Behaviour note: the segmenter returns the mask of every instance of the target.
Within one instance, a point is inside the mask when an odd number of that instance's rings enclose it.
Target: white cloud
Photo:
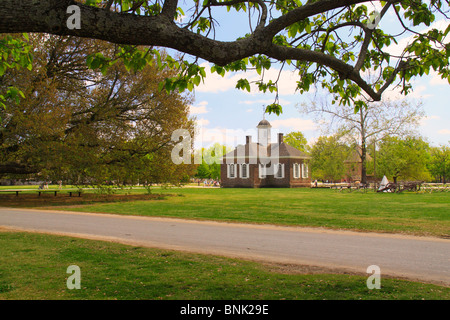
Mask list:
[[[265,106],[274,103],[274,99],[260,99],[256,100],[248,100],[240,101],[239,104],[244,104],[248,105],[259,104],[262,106],[264,105]],[[280,99],[279,102],[282,105],[289,105],[291,102],[287,100],[283,99]]]
[[[196,119],[196,124],[199,126],[206,126],[210,124],[210,121],[206,119],[202,118],[197,120]]]
[[[287,119],[279,119],[270,121],[271,124],[273,128],[283,128],[288,129],[292,131],[307,131],[316,130],[317,128],[316,124],[311,120],[307,119],[297,118],[289,118]]]
[[[200,65],[205,68],[206,73],[206,77],[203,84],[202,82],[195,90],[198,92],[216,93],[223,92],[234,89],[238,80],[245,76],[241,73],[232,74],[227,72],[224,77],[221,76],[216,73],[211,73],[210,67],[209,63],[204,63]]]
[[[239,90],[242,92],[251,95],[259,94],[261,93],[254,82],[261,81],[261,76],[256,71],[252,70],[245,72],[226,73],[224,77],[221,76],[216,73],[211,73],[210,64],[204,63],[200,66],[205,67],[206,75],[204,82],[199,85],[196,89],[197,92],[214,93],[225,92],[231,90],[235,90],[238,80],[243,79],[247,79],[251,86],[251,91],[247,92],[246,90]],[[291,95],[296,94],[296,90],[298,78],[298,74],[292,71],[286,70],[282,70],[280,74],[280,69],[274,66],[270,69],[264,71],[264,77],[263,81],[266,83],[271,79],[273,83],[278,80],[278,93],[281,95]]]
[[[446,79],[442,79],[440,75],[436,72],[435,71],[431,71],[430,74],[431,79],[430,80],[430,85],[447,85],[449,84],[447,80]]]
[[[421,119],[420,120],[420,125],[423,126],[428,125],[430,120],[439,120],[442,118],[439,116],[433,115],[431,116],[426,116]]]
[[[421,99],[428,98],[432,96],[432,94],[427,94],[428,90],[427,86],[421,85],[413,85],[412,89],[405,97],[405,95],[401,93],[401,88],[396,88],[389,90],[385,91],[383,94],[383,98],[393,101],[402,100],[406,98],[417,99]]]
[[[404,38],[398,41],[397,40],[398,44],[392,43],[388,48],[387,46],[386,51],[392,55],[400,56],[405,48],[408,44],[412,43],[415,37],[415,35],[411,35],[409,36]],[[448,21],[444,20],[439,20],[435,22],[429,27],[419,32],[421,33],[425,33],[431,30],[432,29],[437,29],[443,31],[447,28],[448,24]],[[447,38],[442,41],[445,43]]]
[[[255,142],[256,136],[256,129],[227,129],[219,127],[211,128],[206,128],[202,126],[197,128],[195,139],[195,148],[198,149],[204,147],[206,148],[216,143],[219,143],[230,147],[234,147],[240,144],[244,144],[245,142],[246,136],[252,136],[252,138]]]
[[[208,104],[208,102],[207,101],[203,101],[195,106],[190,106],[190,114],[193,115],[200,114],[204,114],[209,112],[206,107]]]
[[[441,129],[443,130],[439,130],[438,133],[444,135],[450,135],[450,129]]]

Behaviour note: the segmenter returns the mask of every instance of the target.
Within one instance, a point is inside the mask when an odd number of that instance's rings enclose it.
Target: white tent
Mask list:
[[[387,178],[385,177],[387,176],[384,176],[380,184],[380,186],[378,190],[380,190],[386,187],[389,182]]]

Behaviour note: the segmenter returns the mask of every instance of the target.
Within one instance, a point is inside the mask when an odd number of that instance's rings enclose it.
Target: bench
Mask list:
[[[54,192],[54,195],[57,196],[57,193],[60,191],[58,190],[39,190],[35,192],[38,192],[38,195],[41,196],[41,192],[42,193]]]
[[[405,190],[410,191],[419,191],[422,184],[422,182],[406,182],[405,184],[404,182],[403,188],[402,188],[398,191],[401,192]]]
[[[16,196],[18,196],[20,192],[24,191],[22,190],[0,190],[0,192],[15,192],[16,194]]]
[[[0,190],[0,194],[1,193],[13,192],[16,193],[16,196],[19,196],[19,193],[28,191],[28,192],[32,191],[37,192],[39,197],[41,196],[41,193],[54,193],[55,196],[57,196],[58,192],[62,192],[62,190],[45,190],[41,189],[37,190],[33,190],[29,189],[31,190]],[[78,196],[81,197],[81,194],[84,192],[79,190],[77,191],[68,191],[69,196],[72,197],[72,195],[78,193]]]
[[[68,192],[70,197],[72,197],[73,192],[74,193],[78,193],[78,196],[81,197],[82,191],[70,191]]]
[[[39,191],[35,191],[38,192],[38,193],[40,197],[41,193],[44,193],[49,192],[54,193],[54,194],[56,197],[58,192],[63,192],[60,190],[37,190]],[[73,197],[71,196],[75,193],[78,193],[78,196],[81,197],[82,191],[68,191],[69,197]]]

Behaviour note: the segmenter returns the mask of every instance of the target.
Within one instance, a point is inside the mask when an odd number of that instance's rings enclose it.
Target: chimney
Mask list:
[[[250,144],[252,141],[252,137],[250,136],[246,136],[246,144]]]
[[[284,143],[283,142],[283,133],[278,133],[278,144]]]

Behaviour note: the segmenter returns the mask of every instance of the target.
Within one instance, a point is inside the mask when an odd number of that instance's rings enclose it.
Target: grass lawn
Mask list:
[[[231,189],[209,188],[172,188],[170,189],[155,189],[153,194],[170,195],[163,200],[115,202],[75,206],[59,206],[58,209],[78,211],[181,218],[211,220],[246,223],[261,223],[296,226],[319,227],[337,229],[397,233],[426,236],[450,237],[450,193],[424,193],[406,192],[398,194],[367,192],[339,192],[334,190],[301,188],[295,189]],[[143,190],[131,190],[131,194],[145,193]],[[40,205],[50,206],[49,201]],[[47,194],[47,199],[52,200],[51,196]]]
[[[258,300],[300,299],[305,300],[327,299],[340,300],[357,300],[362,299],[393,300],[450,299],[450,288],[393,279],[381,278],[381,289],[369,290],[366,285],[367,277],[354,275],[318,274],[298,274],[288,273],[282,268],[220,257],[128,246],[112,243],[29,233],[0,232],[0,300],[37,300],[41,299],[52,300],[86,299],[97,300],[104,299],[135,300],[139,299],[188,300],[243,300],[247,299]],[[77,265],[81,271],[81,289],[68,290],[66,283],[69,276],[66,269],[71,265]]]
[[[2,232],[0,228],[0,300],[29,299],[80,299],[223,300],[260,300],[311,300],[322,299],[345,300],[374,299],[381,300],[432,299],[449,300],[450,288],[395,279],[382,278],[382,289],[370,291],[366,285],[367,275],[326,274],[322,273],[306,274],[301,267],[272,266],[220,257],[128,246],[104,242],[28,233]],[[36,207],[52,209],[130,215],[154,216],[247,223],[258,223],[408,234],[450,238],[450,193],[422,193],[406,192],[398,194],[367,192],[342,192],[326,189],[246,189],[186,188],[154,189],[152,195],[147,195],[144,189],[120,190],[117,196],[101,195],[89,190],[81,197],[70,197],[64,192],[56,196],[49,194],[38,197],[33,189],[18,196],[0,193],[0,206]],[[79,291],[66,288],[67,268],[70,264],[81,267],[82,287]]]

